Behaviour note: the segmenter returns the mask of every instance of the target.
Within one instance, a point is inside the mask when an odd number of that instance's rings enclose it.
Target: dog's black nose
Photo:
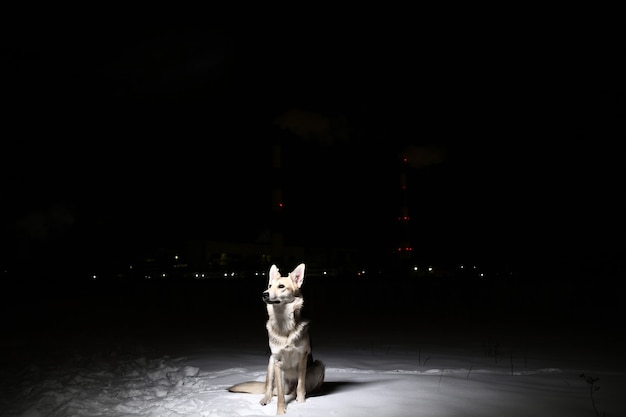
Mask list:
[[[268,300],[270,296],[268,291],[264,292],[263,291],[262,298],[263,296],[263,300]]]

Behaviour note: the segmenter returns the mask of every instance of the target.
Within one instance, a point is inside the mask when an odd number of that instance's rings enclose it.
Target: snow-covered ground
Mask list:
[[[225,388],[237,382],[264,379],[267,356],[267,338],[264,327],[265,311],[258,292],[264,285],[247,290],[245,283],[175,289],[134,288],[123,291],[93,291],[65,296],[27,298],[19,293],[4,313],[6,328],[0,359],[0,414],[5,417],[180,416],[256,416],[276,414],[276,402],[261,407],[258,395],[228,393]],[[337,296],[322,300],[325,289],[312,291],[312,332],[314,356],[326,363],[326,379],[322,392],[308,398],[305,403],[289,402],[286,415],[299,416],[541,416],[626,416],[626,374],[623,329],[560,321],[552,318],[493,319],[494,315],[446,314],[429,304],[430,314],[410,306],[399,306],[391,300],[353,300],[354,294],[344,294],[345,304]]]

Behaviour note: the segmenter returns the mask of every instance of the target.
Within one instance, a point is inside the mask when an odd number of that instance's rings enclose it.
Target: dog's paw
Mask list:
[[[264,396],[260,401],[259,403],[264,406],[265,405],[269,404],[271,402],[272,398],[271,396]]]
[[[304,403],[305,401],[305,396],[297,396],[296,399],[297,402],[300,403]]]

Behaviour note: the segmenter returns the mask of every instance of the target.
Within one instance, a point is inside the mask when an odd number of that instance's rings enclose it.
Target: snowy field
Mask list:
[[[623,331],[601,315],[588,321],[539,314],[531,317],[493,311],[453,303],[423,302],[434,294],[415,295],[406,289],[392,298],[393,292],[368,285],[346,294],[352,283],[316,285],[305,281],[304,294],[312,324],[313,355],[327,364],[324,389],[303,403],[288,402],[287,416],[510,416],[626,416],[626,374]],[[197,286],[141,286],[123,289],[93,288],[63,294],[41,291],[35,296],[22,287],[3,311],[5,330],[1,345],[0,415],[34,417],[152,416],[156,417],[245,416],[275,415],[276,400],[266,406],[259,405],[260,395],[227,393],[227,386],[247,380],[264,380],[268,349],[264,323],[267,316],[259,295],[265,283],[253,284],[245,281]]]

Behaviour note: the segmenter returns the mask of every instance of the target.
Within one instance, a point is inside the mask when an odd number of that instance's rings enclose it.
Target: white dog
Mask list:
[[[309,322],[300,318],[303,300],[300,288],[304,280],[305,264],[300,264],[286,277],[281,276],[276,265],[272,265],[269,272],[269,281],[267,290],[262,293],[263,300],[267,306],[268,318],[267,327],[271,352],[265,383],[258,381],[240,383],[229,388],[229,392],[265,393],[260,402],[263,406],[271,402],[273,395],[277,396],[277,414],[284,414],[286,410],[285,395],[292,394],[295,390],[297,403],[304,402],[306,395],[318,390],[324,381],[325,367],[323,363],[312,359],[310,341],[308,330]]]

